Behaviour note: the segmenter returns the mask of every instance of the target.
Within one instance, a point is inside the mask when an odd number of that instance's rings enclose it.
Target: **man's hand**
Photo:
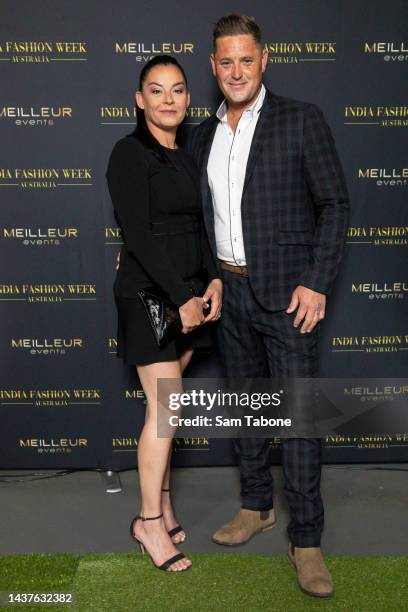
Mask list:
[[[119,268],[120,264],[120,250],[117,255],[116,262],[116,272]]]
[[[204,302],[211,300],[211,307],[210,312],[205,316],[204,323],[218,320],[221,315],[222,298],[222,294],[223,286],[221,279],[213,279],[208,286],[203,296]]]
[[[297,328],[303,320],[303,324],[300,330],[301,333],[307,333],[311,332],[318,322],[323,319],[325,315],[326,295],[315,291],[303,286],[299,285],[293,292],[290,304],[286,311],[286,313],[290,314],[298,308],[293,324]]]

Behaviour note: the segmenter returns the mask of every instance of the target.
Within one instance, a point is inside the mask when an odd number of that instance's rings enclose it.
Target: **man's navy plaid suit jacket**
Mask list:
[[[275,311],[287,308],[296,285],[301,285],[325,294],[329,294],[336,276],[342,255],[349,215],[349,200],[344,175],[331,132],[320,109],[315,105],[279,96],[267,90],[251,145],[246,171],[241,208],[244,244],[250,284],[259,303],[268,310]],[[186,147],[201,171],[201,186],[204,219],[210,243],[215,257],[216,253],[212,199],[208,184],[207,163],[218,119],[213,115],[192,131]]]

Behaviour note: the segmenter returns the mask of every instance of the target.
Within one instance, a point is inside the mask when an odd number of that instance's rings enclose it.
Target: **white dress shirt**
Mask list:
[[[234,133],[228,122],[226,101],[224,100],[217,110],[216,115],[220,121],[217,126],[208,161],[207,168],[208,181],[212,197],[214,212],[216,246],[218,258],[233,265],[246,266],[242,228],[241,207],[241,201],[248,158],[253,136],[265,95],[265,88],[262,83],[260,92],[253,104],[242,113]]]

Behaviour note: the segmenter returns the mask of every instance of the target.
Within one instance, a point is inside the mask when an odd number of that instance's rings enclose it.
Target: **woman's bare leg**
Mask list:
[[[171,362],[162,362],[137,367],[137,372],[147,400],[145,422],[138,442],[138,466],[141,495],[141,508],[140,515],[146,517],[153,517],[162,514],[161,491],[169,453],[172,442],[172,438],[157,438],[157,378],[164,378],[181,379],[181,372],[179,360]],[[179,552],[170,538],[163,518],[151,521],[136,521],[134,528],[134,534],[143,543],[157,565],[161,565],[165,561]],[[172,571],[179,571],[191,565],[191,560],[184,558],[169,566]]]
[[[179,525],[175,518],[171,502],[171,492],[162,492],[162,509],[164,516],[165,526],[168,531]],[[193,353],[193,349],[189,349],[182,354],[179,360],[181,374],[182,376],[185,369],[191,360]],[[167,489],[171,488],[170,485],[170,472],[172,448],[170,445],[166,468],[162,488]],[[186,537],[185,531],[180,531],[172,537],[172,541],[176,544],[184,541]]]

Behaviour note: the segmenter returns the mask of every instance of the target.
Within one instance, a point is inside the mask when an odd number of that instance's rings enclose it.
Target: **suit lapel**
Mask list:
[[[267,88],[266,90],[265,99],[260,111],[260,113],[254,133],[251,145],[247,163],[242,196],[243,195],[254,170],[259,153],[263,142],[264,142],[265,128],[272,112],[273,112],[276,102],[276,98]]]
[[[213,119],[214,119],[209,125],[206,133],[203,137],[203,149],[200,160],[200,171],[201,191],[206,197],[202,199],[206,200],[208,197],[209,191],[207,170],[207,166],[210,152],[215,133],[218,123],[216,116],[214,114]]]
[[[199,165],[200,169],[200,187],[202,196],[203,214],[204,222],[210,243],[210,244],[216,258],[216,249],[214,225],[214,214],[211,194],[208,182],[207,165],[216,129],[218,124],[218,120],[215,115],[212,117],[213,121],[209,122],[208,128],[206,132],[203,136],[203,142]]]

